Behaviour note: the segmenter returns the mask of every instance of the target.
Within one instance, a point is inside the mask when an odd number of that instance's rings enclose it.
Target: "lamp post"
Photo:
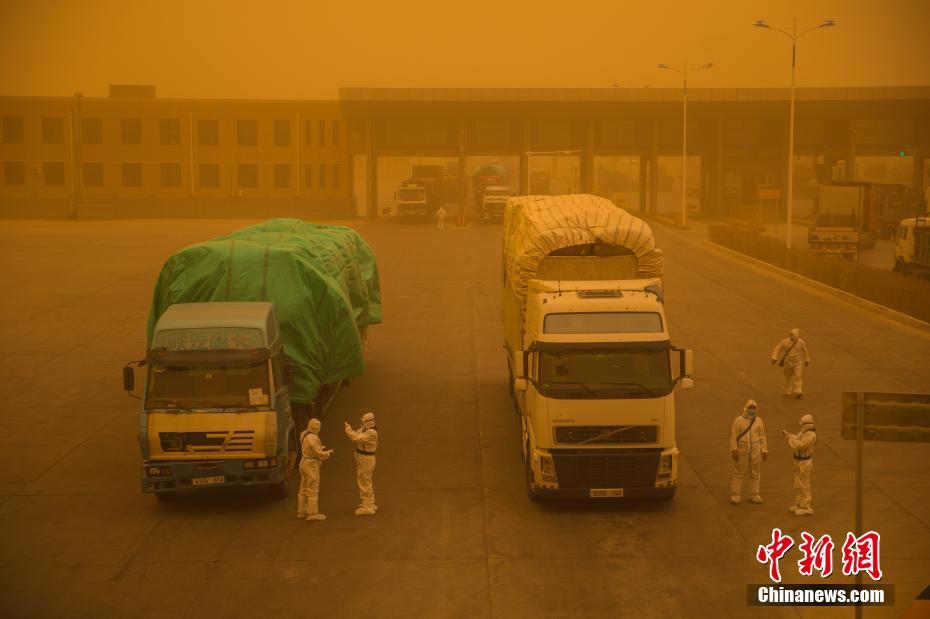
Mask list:
[[[796,52],[797,40],[806,33],[822,28],[835,26],[836,22],[832,19],[826,19],[819,25],[804,29],[799,32],[797,26],[797,19],[795,18],[790,32],[784,29],[773,27],[764,20],[758,20],[752,25],[756,27],[774,30],[787,36],[792,42],[790,100],[788,149],[787,184],[786,208],[787,212],[786,247],[789,251],[792,246],[793,179],[794,153],[795,86],[796,62]]]
[[[657,68],[674,71],[682,75],[683,79],[683,134],[682,157],[682,185],[681,194],[682,198],[681,229],[685,230],[689,229],[687,222],[687,197],[686,193],[687,187],[687,82],[689,74],[702,69],[709,69],[713,67],[713,63],[706,63],[698,67],[694,67],[689,71],[685,60],[681,69],[675,68],[665,64],[659,64]]]

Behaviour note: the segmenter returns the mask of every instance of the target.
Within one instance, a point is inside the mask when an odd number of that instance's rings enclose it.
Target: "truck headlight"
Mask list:
[[[551,483],[557,483],[557,478],[553,460],[551,456],[547,455],[539,455],[540,464],[540,468],[542,480]]]
[[[673,461],[673,456],[670,454],[661,456],[659,461],[658,478],[670,478],[672,473]]]

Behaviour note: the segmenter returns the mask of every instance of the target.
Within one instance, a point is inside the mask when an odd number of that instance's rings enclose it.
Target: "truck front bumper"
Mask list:
[[[274,466],[257,467],[257,463],[267,463],[269,459],[178,461],[148,461],[141,466],[141,486],[144,493],[175,492],[181,490],[226,486],[263,485],[279,483],[284,479],[284,465],[279,458],[274,458]]]

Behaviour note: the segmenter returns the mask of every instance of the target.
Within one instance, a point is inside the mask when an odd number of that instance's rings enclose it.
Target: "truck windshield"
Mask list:
[[[268,361],[259,364],[235,366],[200,366],[182,367],[150,366],[147,387],[146,408],[152,410],[246,410],[267,409],[270,399]]]
[[[668,395],[672,389],[668,348],[626,348],[621,349],[596,349],[546,350],[540,351],[536,385],[541,394],[553,398],[590,398],[607,399],[652,398]]]
[[[412,202],[425,201],[425,190],[419,186],[414,188],[401,188],[398,193],[398,199],[402,201]]]

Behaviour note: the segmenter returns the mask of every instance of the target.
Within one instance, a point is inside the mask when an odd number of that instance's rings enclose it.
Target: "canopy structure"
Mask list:
[[[171,304],[214,301],[271,301],[275,307],[285,354],[295,363],[295,379],[290,391],[293,402],[311,403],[322,386],[360,375],[365,369],[361,339],[369,325],[382,322],[380,284],[376,262],[370,247],[357,232],[348,227],[311,224],[295,219],[273,219],[181,250],[166,261],[156,284],[148,323],[148,340],[150,346],[157,320]]]
[[[662,251],[656,247],[653,232],[646,222],[617,207],[609,199],[587,194],[573,194],[552,196],[526,196],[510,197],[504,214],[503,227],[505,272],[521,302],[525,299],[527,281],[535,277],[540,263],[546,256],[569,248],[584,247],[602,248],[615,253],[619,248],[633,254],[637,260],[637,278],[662,278],[664,263]]]

